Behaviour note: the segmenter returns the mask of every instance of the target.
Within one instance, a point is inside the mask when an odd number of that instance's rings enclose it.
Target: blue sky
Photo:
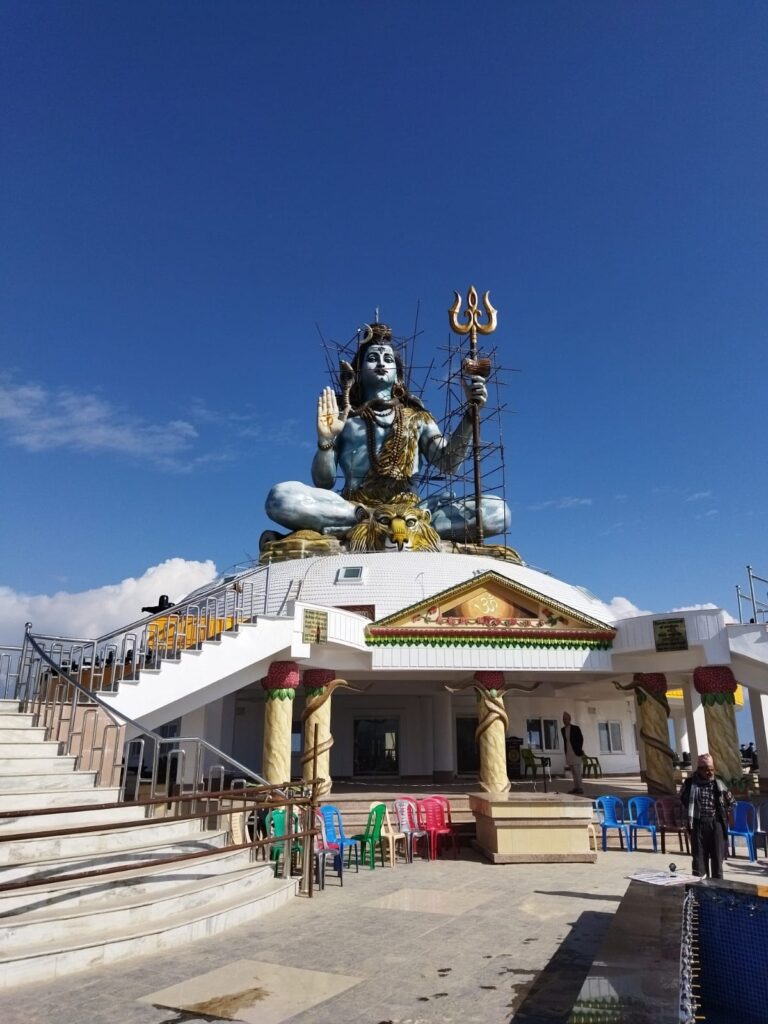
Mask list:
[[[257,553],[267,488],[280,479],[308,479],[316,395],[327,379],[316,323],[327,338],[346,340],[377,306],[398,335],[410,333],[420,303],[420,355],[445,343],[452,289],[487,288],[500,313],[496,343],[512,369],[504,427],[513,543],[528,561],[610,600],[618,596],[653,611],[710,601],[736,612],[734,588],[749,561],[764,575],[767,492],[762,451],[768,250],[766,49],[768,10],[763,3],[655,2],[355,3],[24,3],[2,5],[2,174],[0,446],[3,487],[0,639],[14,640],[20,595],[80,594],[145,576],[154,566],[202,563],[204,575]]]

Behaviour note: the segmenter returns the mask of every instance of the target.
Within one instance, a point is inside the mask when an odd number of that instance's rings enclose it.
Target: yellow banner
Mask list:
[[[738,684],[734,694],[735,705],[740,708],[743,708],[744,704],[744,698],[742,686]],[[668,690],[666,694],[668,700],[683,700],[683,689],[674,689],[672,690]]]

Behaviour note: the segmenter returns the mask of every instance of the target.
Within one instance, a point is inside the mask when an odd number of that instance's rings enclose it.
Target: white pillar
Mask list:
[[[686,677],[682,684],[686,722],[690,747],[689,751],[693,765],[699,755],[708,751],[708,745],[705,716],[700,694],[696,691],[691,677]]]
[[[760,793],[768,792],[768,695],[750,688],[748,694],[754,735],[754,739],[758,763],[758,772],[760,784]]]
[[[455,773],[455,732],[453,716],[453,706],[452,695],[444,690],[440,690],[433,696],[432,705],[433,751],[433,777],[435,782],[447,782],[453,780]]]
[[[676,752],[680,755],[685,751],[689,752],[688,742],[688,731],[684,709],[675,708],[671,715],[674,732],[674,736]]]

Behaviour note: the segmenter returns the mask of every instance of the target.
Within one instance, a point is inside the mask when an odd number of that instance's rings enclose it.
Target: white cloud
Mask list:
[[[671,612],[680,612],[700,610],[714,610],[719,608],[715,603],[704,603],[702,604],[696,604],[670,609]],[[723,610],[724,618],[726,623],[730,623],[738,621],[727,611]]]
[[[615,596],[606,604],[612,613],[612,622],[620,619],[652,614],[649,610],[641,610],[624,596]]]
[[[252,451],[254,438],[262,445],[289,447],[314,448],[298,420],[284,419],[279,424],[265,423],[251,405],[242,410],[210,408],[200,397],[185,401],[185,418],[152,423],[124,407],[112,403],[98,394],[81,391],[68,387],[51,388],[38,383],[21,383],[9,376],[0,374],[0,434],[7,443],[33,453],[55,450],[121,456],[140,460],[165,470],[188,472],[206,465],[232,461],[245,451]]]
[[[554,499],[528,506],[529,510],[536,511],[553,508],[558,509],[567,509],[592,505],[592,499],[568,496]]]
[[[686,497],[686,502],[694,502],[708,499],[712,497],[712,491],[710,490],[695,492]]]
[[[6,377],[0,380],[0,427],[10,443],[31,452],[66,449],[84,452],[104,452],[145,459],[164,466],[172,466],[179,455],[187,452],[198,435],[194,425],[184,420],[171,420],[165,423],[149,423],[123,409],[114,406],[98,395],[65,388],[49,389],[39,384],[18,383]]]
[[[143,575],[78,593],[58,592],[52,595],[28,595],[0,585],[0,642],[17,645],[22,641],[25,621],[32,621],[34,632],[82,638],[95,638],[111,630],[130,623],[142,617],[141,606],[156,604],[160,594],[167,594],[172,602],[216,578],[216,565],[210,560],[203,562],[172,557],[159,565],[148,568]]]
[[[694,518],[699,519],[706,519],[715,517],[719,515],[719,510],[715,509],[711,509],[703,513],[699,514]]]

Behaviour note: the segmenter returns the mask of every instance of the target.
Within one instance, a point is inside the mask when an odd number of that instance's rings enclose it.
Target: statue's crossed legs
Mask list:
[[[358,504],[349,501],[337,492],[309,486],[297,481],[287,481],[274,486],[266,499],[266,513],[273,521],[290,530],[308,530],[338,534],[354,527],[357,521],[356,511]],[[476,525],[474,498],[462,498],[447,489],[421,501],[418,507],[428,509],[431,515],[431,524],[441,539],[462,542],[474,542]],[[506,533],[510,526],[511,517],[509,509],[501,497],[486,494],[481,501],[484,536],[489,537]]]

